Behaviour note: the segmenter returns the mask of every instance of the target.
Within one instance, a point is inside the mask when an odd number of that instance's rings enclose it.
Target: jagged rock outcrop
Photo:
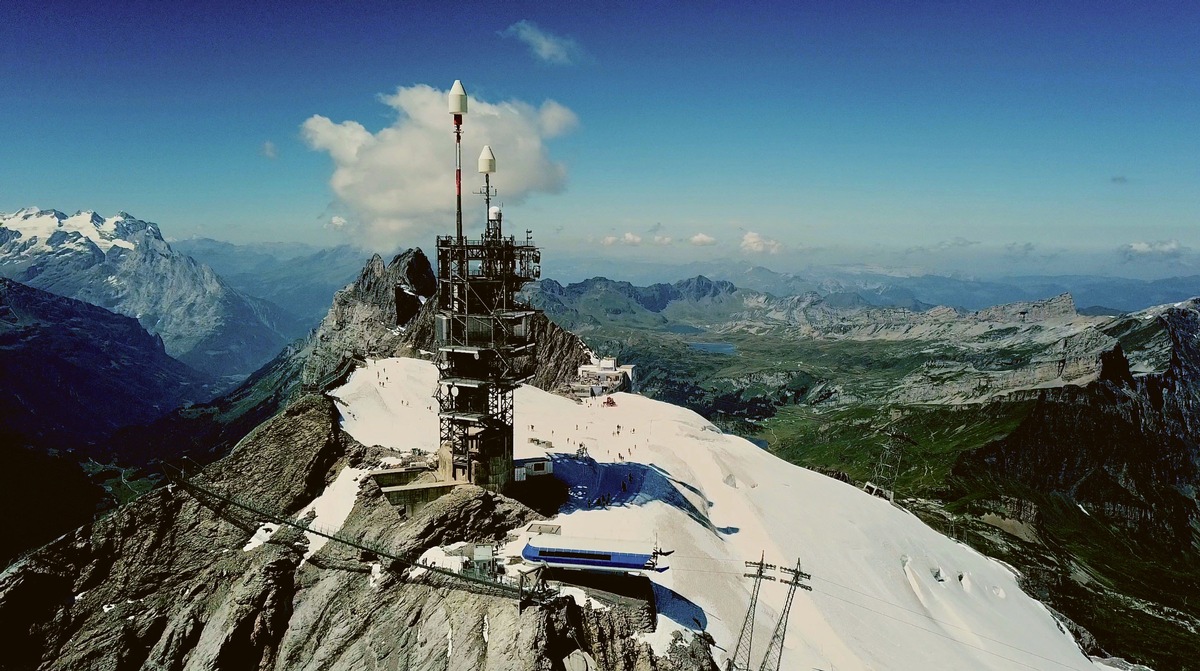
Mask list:
[[[54,210],[25,209],[10,215],[0,215],[0,230],[7,231],[0,244],[0,274],[45,291],[81,300],[138,320],[147,331],[162,337],[167,352],[192,367],[215,376],[243,376],[269,360],[296,333],[292,318],[273,305],[244,295],[232,289],[208,267],[174,251],[163,238],[157,224],[140,220],[123,212],[107,219],[89,211],[69,216]]]
[[[305,344],[309,352],[300,376],[305,384],[315,384],[337,370],[346,360],[354,357],[389,356],[406,345],[404,329],[427,300],[432,297],[436,289],[436,280],[428,259],[420,249],[414,248],[397,255],[386,265],[378,254],[369,259],[356,281],[336,294],[331,309]],[[399,293],[412,298],[401,305],[401,313],[397,314],[396,285],[405,288]]]
[[[195,490],[176,485],[154,492],[38,550],[0,574],[0,634],[7,642],[0,669],[130,669],[237,670],[248,669],[370,671],[401,668],[413,671],[480,668],[522,671],[561,668],[562,659],[581,646],[607,669],[670,670],[711,669],[711,658],[681,643],[669,659],[658,660],[636,636],[641,629],[620,610],[585,610],[566,598],[520,611],[513,600],[471,590],[440,577],[406,577],[402,567],[379,566],[381,558],[331,541],[305,561],[306,540],[298,530],[285,528],[260,547],[242,548],[262,520]],[[348,466],[378,464],[377,448],[364,448],[340,431],[332,401],[308,394],[248,436],[230,455],[194,477],[195,484],[265,509],[294,514]],[[536,514],[521,504],[474,487],[462,487],[406,521],[370,484],[363,485],[339,534],[387,547],[393,555],[415,558],[432,545],[460,541],[495,541]]]

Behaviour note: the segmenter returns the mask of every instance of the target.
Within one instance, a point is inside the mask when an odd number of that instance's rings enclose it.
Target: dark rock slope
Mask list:
[[[229,506],[205,505],[189,489],[177,485],[160,489],[35,552],[0,574],[0,636],[7,642],[0,669],[83,669],[328,670],[553,669],[580,647],[610,669],[713,669],[705,650],[677,648],[670,659],[658,659],[635,636],[641,629],[627,611],[582,609],[566,598],[520,611],[514,601],[422,577],[406,577],[401,568],[381,565],[378,557],[332,541],[303,561],[308,544],[301,533],[286,528],[261,547],[242,550],[261,520]],[[211,465],[193,479],[210,490],[232,494],[255,506],[294,514],[323,490],[345,467],[378,464],[377,454],[340,432],[333,403],[321,396],[305,395],[249,436],[226,458]],[[403,521],[372,484],[364,482],[341,534],[385,546],[392,555],[414,558],[431,545],[460,541],[495,541],[536,514],[519,503],[475,488],[463,488],[424,509],[416,518]]]
[[[20,433],[47,447],[85,449],[120,426],[150,421],[187,401],[203,401],[212,380],[166,354],[162,340],[146,332],[135,320],[77,300],[69,299],[0,278],[0,422],[8,431]]]
[[[78,462],[89,459],[129,461],[130,455],[106,440],[119,427],[152,421],[183,402],[208,398],[210,379],[167,355],[159,338],[150,335],[134,320],[76,300],[37,290],[7,279],[0,279],[0,471],[5,474],[5,486],[0,489],[0,508],[23,513],[10,516],[7,532],[0,536],[0,563],[6,563],[20,552],[43,543],[91,518],[107,499],[105,492],[87,479]]]

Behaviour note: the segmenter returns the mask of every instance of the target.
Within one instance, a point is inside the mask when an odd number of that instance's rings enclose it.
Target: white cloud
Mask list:
[[[578,127],[579,120],[576,114],[566,107],[552,100],[546,100],[539,110],[538,119],[540,128],[545,138],[555,138],[569,133]]]
[[[268,159],[276,159],[278,156],[278,149],[274,142],[268,140],[264,142],[260,149],[260,153]]]
[[[672,244],[672,238],[668,236],[655,235],[653,239],[655,244],[664,246]]]
[[[740,245],[742,251],[752,253],[757,253],[778,254],[782,249],[782,244],[775,240],[766,238],[755,232],[748,231],[744,235]]]
[[[348,223],[348,220],[343,217],[335,215],[330,220],[326,227],[336,230],[344,230]]]
[[[642,242],[642,237],[631,232],[626,232],[620,236],[612,235],[606,236],[600,239],[600,244],[607,247],[613,246],[619,244],[631,246],[639,246]]]
[[[516,38],[528,46],[532,55],[542,62],[559,65],[569,65],[576,61],[583,52],[574,40],[552,34],[540,28],[530,20],[520,20],[499,33],[503,36]]]
[[[715,238],[703,233],[698,233],[689,239],[690,244],[697,246],[709,246],[717,244]]]
[[[1149,242],[1140,241],[1129,243],[1120,247],[1118,251],[1125,261],[1142,260],[1153,260],[1176,259],[1191,250],[1187,247],[1182,245],[1176,240]]]
[[[348,228],[364,245],[393,248],[401,237],[438,230],[449,232],[453,227],[454,196],[453,133],[446,107],[447,92],[424,85],[399,88],[395,94],[380,99],[398,112],[394,124],[373,134],[357,121],[335,122],[316,114],[301,124],[302,136],[311,148],[328,152],[335,167],[330,184],[337,197],[354,212],[362,223]],[[463,149],[465,169],[464,190],[468,195],[473,189],[474,163],[484,144],[490,144],[498,158],[498,172],[491,178],[506,203],[516,203],[533,193],[559,193],[565,188],[566,166],[551,159],[545,141],[569,131],[578,121],[572,111],[549,99],[539,107],[515,99],[494,104],[472,98],[464,124]],[[467,197],[464,209],[475,204]],[[467,214],[468,225],[477,218]]]

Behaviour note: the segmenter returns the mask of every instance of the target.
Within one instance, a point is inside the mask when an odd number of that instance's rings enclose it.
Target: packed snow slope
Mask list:
[[[573,497],[553,521],[562,525],[562,535],[629,540],[652,540],[673,553],[664,559],[669,568],[652,576],[659,608],[658,629],[649,641],[661,651],[674,630],[705,630],[717,641],[716,660],[721,666],[732,651],[749,602],[751,581],[742,577],[745,561],[764,553],[768,562],[791,567],[800,558],[814,591],[797,593],[788,626],[782,669],[944,669],[1096,669],[1044,606],[1021,591],[1010,569],[928,528],[914,516],[851,486],[782,461],[741,438],[724,434],[694,412],[635,395],[616,394],[616,407],[603,407],[597,399],[585,405],[526,386],[516,391],[516,457],[552,454],[556,475],[568,481]],[[341,412],[343,429],[365,445],[433,450],[436,442],[435,366],[425,361],[397,358],[370,362],[333,393]],[[782,608],[786,591],[779,583],[765,582],[755,623],[752,665],[757,668]],[[587,447],[588,458],[574,456],[579,445]]]

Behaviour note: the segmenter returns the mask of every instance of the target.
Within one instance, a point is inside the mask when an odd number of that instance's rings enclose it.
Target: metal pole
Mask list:
[[[462,115],[455,113],[454,118],[456,145],[456,230],[457,242],[459,245],[463,244],[462,213],[461,172],[461,137]]]

